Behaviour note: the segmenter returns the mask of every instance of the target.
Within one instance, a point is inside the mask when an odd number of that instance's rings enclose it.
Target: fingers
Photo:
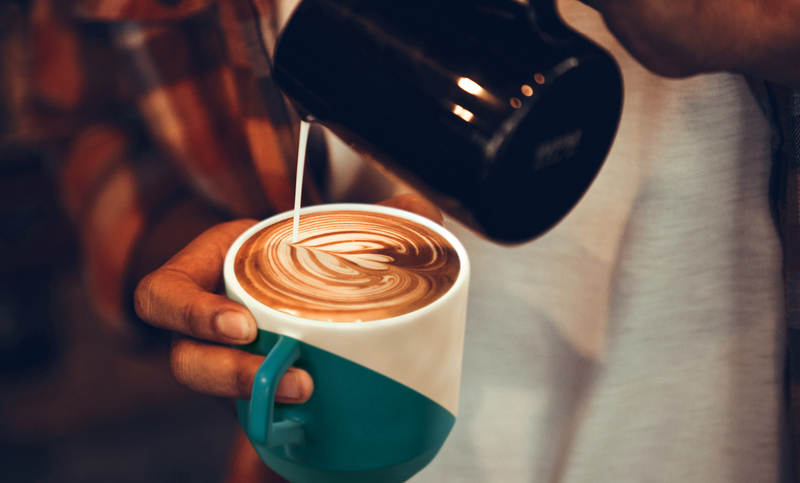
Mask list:
[[[173,341],[170,358],[173,373],[178,382],[195,391],[227,398],[249,399],[255,375],[264,357],[222,345],[206,343],[200,340],[216,342],[222,344],[245,344],[253,341],[257,334],[257,327],[254,319],[248,310],[239,304],[215,293],[220,287],[225,256],[235,239],[256,221],[240,220],[215,226],[199,236],[160,268],[145,277],[138,285],[134,294],[136,313],[144,320],[154,326],[191,336],[192,338],[176,336]],[[313,391],[313,382],[308,373],[300,369],[290,368],[278,383],[276,402],[302,403],[310,397]]]
[[[409,193],[392,198],[378,203],[379,205],[388,206],[408,211],[425,217],[439,224],[443,224],[443,217],[439,209],[432,203],[422,196],[417,194]]]
[[[221,284],[224,259],[228,249],[238,236],[256,222],[251,220],[238,220],[213,227],[200,235],[164,265],[141,280],[136,289],[134,299],[137,315],[151,325],[206,340],[227,344],[244,344],[253,341],[257,332],[256,323],[249,311],[239,304],[215,293]]]
[[[265,357],[233,348],[207,343],[184,337],[176,337],[173,341],[170,356],[172,371],[179,383],[195,391],[227,398],[250,399],[255,374]],[[311,397],[314,387],[312,379],[306,371],[291,366],[279,382],[275,401],[285,403],[303,403]]]

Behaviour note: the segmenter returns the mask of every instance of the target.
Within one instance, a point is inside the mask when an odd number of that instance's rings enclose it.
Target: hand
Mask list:
[[[247,344],[256,338],[257,327],[252,315],[242,306],[217,293],[222,285],[222,269],[225,255],[235,239],[256,222],[251,219],[219,224],[200,235],[164,265],[141,280],[135,292],[135,307],[140,318],[155,326],[175,331],[170,357],[173,374],[180,383],[194,390],[219,396],[246,399],[250,397],[254,376],[264,358],[236,349],[202,341],[209,341],[221,344]],[[252,481],[285,482],[282,478],[264,465],[242,431],[239,431],[226,483],[242,483]],[[279,382],[276,398],[278,402],[299,403],[306,401],[313,393],[313,381],[306,371],[291,367]],[[441,224],[443,216],[435,206],[420,196],[409,194],[396,197],[381,203],[425,216]]]
[[[134,297],[136,311],[140,318],[152,325],[175,332],[170,355],[172,371],[178,382],[196,391],[229,398],[249,399],[255,374],[265,357],[228,347],[229,344],[247,344],[255,339],[257,332],[255,320],[246,308],[218,293],[222,285],[222,271],[225,254],[235,239],[256,222],[252,220],[241,220],[218,225],[204,232],[161,267],[141,280],[136,289]],[[300,369],[290,368],[279,383],[276,398],[278,402],[299,403],[306,401],[313,393],[313,382],[308,373]]]
[[[411,212],[427,218],[442,226],[443,223],[443,217],[439,209],[432,203],[422,196],[415,194],[404,194],[389,199],[376,204],[396,208]]]
[[[246,308],[218,293],[222,286],[222,272],[224,259],[227,251],[237,237],[256,222],[252,220],[239,220],[218,225],[204,232],[161,267],[143,278],[139,283],[134,294],[135,306],[138,316],[151,325],[173,331],[176,335],[173,340],[170,356],[172,371],[178,382],[196,391],[223,397],[249,399],[255,374],[264,357],[226,346],[233,344],[240,345],[252,342],[257,334],[256,322]],[[313,381],[306,371],[291,367],[279,382],[276,400],[285,403],[302,403],[310,397],[313,391]],[[415,212],[441,224],[442,216],[435,206],[418,195],[407,194],[380,203]]]
[[[705,72],[730,71],[748,74],[791,85],[800,85],[800,11],[800,0],[581,0],[600,12],[609,28],[630,53],[646,67],[656,73],[672,77],[681,77]]]

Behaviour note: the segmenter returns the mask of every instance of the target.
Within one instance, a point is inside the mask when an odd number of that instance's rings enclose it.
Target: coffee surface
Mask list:
[[[406,219],[386,214],[360,211],[329,211],[301,215],[298,242],[292,243],[292,219],[287,219],[262,229],[249,238],[238,251],[234,266],[237,279],[246,292],[262,303],[277,310],[297,316],[320,321],[345,322],[373,321],[412,312],[437,300],[452,287],[461,268],[457,252],[441,235],[426,227]]]

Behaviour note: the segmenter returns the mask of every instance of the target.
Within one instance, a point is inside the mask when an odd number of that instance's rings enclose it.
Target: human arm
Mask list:
[[[800,0],[732,0],[728,1],[706,0],[581,0],[600,12],[610,30],[630,53],[646,67],[656,73],[670,77],[681,77],[708,72],[731,71],[765,79],[796,87],[800,85]]]

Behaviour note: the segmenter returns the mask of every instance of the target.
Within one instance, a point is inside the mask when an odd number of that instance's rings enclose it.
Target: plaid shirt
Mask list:
[[[196,225],[243,217],[261,218],[293,206],[298,120],[274,84],[265,44],[277,29],[272,0],[227,0],[219,3],[208,0],[36,0],[31,15],[34,51],[33,78],[37,123],[55,161],[63,204],[75,226],[82,250],[89,290],[100,317],[122,337],[140,337],[131,323],[132,290],[140,274],[145,243],[169,245],[168,236],[155,234],[158,230],[171,232],[174,239],[198,234]],[[319,202],[320,195],[311,180],[304,190],[305,204]],[[189,212],[188,204],[208,212],[204,217]],[[149,265],[162,263],[165,259],[149,261]]]

